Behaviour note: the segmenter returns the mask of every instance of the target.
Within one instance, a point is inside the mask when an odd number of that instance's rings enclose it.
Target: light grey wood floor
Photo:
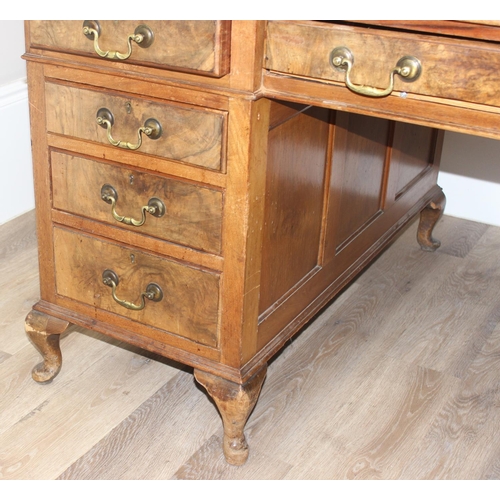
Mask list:
[[[62,338],[63,369],[51,385],[39,385],[31,380],[31,368],[41,359],[24,334],[24,318],[38,298],[37,252],[32,212],[0,227],[0,479],[499,479],[500,471],[500,228],[444,216],[434,233],[444,243],[436,253],[421,252],[415,240],[415,223],[270,363],[267,379],[246,431],[251,450],[249,460],[243,468],[226,465],[221,452],[222,422],[213,404],[194,382],[191,370],[77,327]]]

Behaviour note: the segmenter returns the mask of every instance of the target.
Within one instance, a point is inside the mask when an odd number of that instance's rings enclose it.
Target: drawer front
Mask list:
[[[54,247],[56,271],[56,289],[58,294],[83,303],[197,342],[212,347],[217,347],[218,338],[219,275],[122,246],[114,244],[77,232],[56,227],[54,231]],[[140,310],[132,310],[118,303],[112,296],[113,288],[102,283],[104,270],[112,270],[118,278],[115,294],[118,299],[137,306],[141,305],[141,294],[147,290],[149,284],[155,284],[160,287],[163,297],[158,301],[144,299],[144,308]]]
[[[190,183],[140,172],[135,170],[52,151],[51,155],[53,202],[54,208],[111,224],[219,255],[221,248],[222,208],[222,195],[220,191],[195,185]],[[115,216],[132,218],[133,222],[129,220],[117,221],[112,213],[113,207],[109,198],[104,201],[101,194],[111,192],[109,187],[115,190]],[[156,200],[151,206],[155,206],[155,214],[150,214],[141,210],[143,206],[150,206],[149,200],[156,198],[161,203],[156,207]]]
[[[133,96],[120,96],[113,94],[47,82],[45,86],[46,92],[47,130],[51,132],[110,145],[109,131],[112,141],[121,141],[116,147],[183,162],[218,171],[222,170],[226,112],[222,112],[189,107],[170,103],[161,103],[137,98]],[[139,138],[139,130],[147,124],[149,119],[154,119],[162,128],[158,138],[152,138],[141,132]],[[112,114],[111,126],[98,125],[97,116],[100,109],[108,110]]]
[[[98,36],[97,47],[103,54],[99,55],[94,46],[94,36],[91,32],[87,37],[84,33],[84,21],[30,21],[29,26],[30,43],[32,47],[73,53],[79,53],[89,56],[101,57],[110,62],[124,60],[131,63],[159,66],[174,70],[200,73],[219,78],[229,72],[230,21],[162,21],[158,20],[144,21],[90,21],[98,24]],[[129,54],[128,42],[129,36],[136,33],[143,34],[144,40],[139,44],[132,40],[129,58],[121,59]],[[148,42],[149,33],[152,33],[152,43]],[[143,32],[141,26],[146,26],[147,30]],[[89,27],[97,27],[90,23]]]
[[[436,98],[442,98],[498,106],[500,102],[499,88],[500,84],[500,47],[493,44],[405,33],[310,22],[285,22],[273,21],[268,23],[266,58],[265,67],[270,70],[291,75],[345,84],[346,72],[333,66],[330,62],[330,54],[336,47],[347,47],[353,55],[353,61],[350,78],[354,85],[362,85],[383,89],[389,88],[390,74],[402,56],[413,56],[421,62],[421,74],[415,81],[404,81],[398,74],[394,78],[394,90]]]

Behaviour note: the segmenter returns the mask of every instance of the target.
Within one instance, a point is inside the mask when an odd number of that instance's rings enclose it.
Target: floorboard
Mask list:
[[[270,364],[260,398],[248,422],[246,432],[251,454],[245,467],[229,466],[221,454],[222,425],[216,407],[192,377],[192,370],[81,328],[72,327],[61,339],[64,362],[60,375],[49,385],[39,385],[31,380],[31,370],[40,357],[24,334],[24,318],[38,298],[37,253],[33,212],[0,227],[0,479],[118,480],[282,479],[500,479],[500,272],[500,228],[444,216],[434,232],[444,244],[434,253],[421,252],[415,238],[416,227],[413,223],[383,254],[294,338]]]

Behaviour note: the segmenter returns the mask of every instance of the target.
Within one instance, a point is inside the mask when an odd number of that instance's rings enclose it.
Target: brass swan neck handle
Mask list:
[[[103,284],[112,288],[112,298],[121,306],[127,309],[137,311],[144,309],[146,304],[145,298],[156,303],[163,299],[163,292],[159,285],[155,283],[150,283],[146,286],[146,290],[141,293],[139,305],[131,302],[118,298],[116,294],[116,290],[119,283],[119,279],[116,273],[110,269],[106,269],[102,274],[102,280]]]
[[[162,217],[166,211],[165,204],[158,198],[154,197],[149,200],[147,205],[141,207],[142,217],[140,221],[131,217],[119,215],[116,210],[116,205],[118,198],[118,194],[115,188],[109,184],[104,184],[101,188],[101,199],[105,202],[111,205],[111,212],[114,219],[119,222],[127,225],[131,225],[135,227],[141,227],[146,221],[146,213],[158,218]]]
[[[127,37],[128,53],[123,53],[113,50],[104,51],[99,46],[99,38],[101,34],[101,28],[98,21],[84,21],[83,26],[83,34],[94,42],[94,50],[100,57],[113,60],[126,60],[132,55],[132,41],[136,43],[139,47],[145,48],[150,47],[154,40],[154,33],[148,26],[144,25],[137,26],[133,34],[131,34]]]
[[[346,72],[345,79],[346,86],[352,91],[363,96],[374,97],[384,97],[390,95],[394,89],[394,75],[397,74],[404,80],[409,82],[414,81],[419,78],[422,68],[420,61],[416,58],[412,56],[405,56],[399,59],[395,66],[390,73],[388,87],[384,89],[380,89],[366,85],[358,85],[351,82],[351,72],[355,58],[349,48],[343,47],[336,47],[330,54],[330,64],[335,68]]]

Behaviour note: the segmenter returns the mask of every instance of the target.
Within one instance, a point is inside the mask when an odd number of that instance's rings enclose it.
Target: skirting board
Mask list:
[[[27,85],[25,79],[15,81],[6,85],[0,86],[0,135],[4,142],[0,164],[0,225],[34,208],[32,164],[29,118]]]

